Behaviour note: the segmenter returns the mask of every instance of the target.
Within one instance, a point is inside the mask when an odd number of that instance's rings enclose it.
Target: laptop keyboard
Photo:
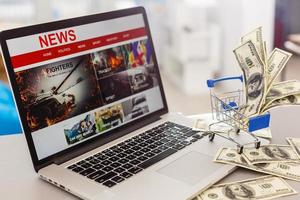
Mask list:
[[[170,122],[166,122],[142,133],[127,140],[89,157],[67,167],[69,169],[84,176],[108,187],[111,187],[127,179],[152,165],[184,148],[194,142],[203,137],[197,134],[197,131],[194,131],[190,128]]]

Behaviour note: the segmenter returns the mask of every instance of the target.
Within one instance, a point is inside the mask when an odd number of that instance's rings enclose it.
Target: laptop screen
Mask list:
[[[38,159],[42,159],[90,139],[96,137],[125,124],[164,108],[163,100],[159,85],[158,67],[154,65],[152,43],[148,38],[142,13],[133,15],[66,28],[7,40],[7,45],[16,77],[16,82],[20,93],[21,105],[26,114],[26,120],[32,136]]]

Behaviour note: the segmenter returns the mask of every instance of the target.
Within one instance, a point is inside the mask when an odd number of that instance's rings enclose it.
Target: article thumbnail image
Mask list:
[[[95,134],[96,134],[96,129],[94,116],[92,114],[88,114],[88,115],[77,123],[69,128],[65,128],[64,131],[66,139],[66,140],[69,145],[74,144]]]
[[[145,94],[142,94],[137,96],[122,103],[122,105],[124,113],[124,120],[127,121],[136,118],[145,114],[149,112],[149,109],[147,101]]]
[[[106,130],[114,127],[119,125],[123,123],[124,119],[124,115],[121,103],[107,108],[103,109],[99,111],[95,112],[95,116],[96,128],[97,132],[100,133]]]
[[[125,55],[126,54],[124,46],[120,46],[104,50],[97,52],[91,54],[91,58],[92,64],[93,64],[95,69],[96,75],[98,79],[109,75],[118,72],[126,70]]]
[[[73,58],[53,63],[30,69],[22,71],[16,73],[18,86],[20,91],[21,99],[24,106],[27,117],[28,124],[32,131],[34,131],[49,126],[66,119],[86,112],[102,105],[99,88],[94,72],[93,67],[88,61],[88,56],[81,56],[79,57]]]
[[[127,71],[124,71],[99,80],[99,83],[104,103],[108,104],[109,103],[116,101],[129,96],[132,94],[130,86],[129,79]]]
[[[152,52],[151,43],[147,39],[145,40],[137,41],[130,44],[129,45],[128,47],[129,51],[129,66],[133,68],[139,66],[145,66],[153,64]]]
[[[153,66],[151,67],[137,67],[133,69],[127,70],[130,82],[131,89],[133,93],[138,93],[158,85],[158,79],[156,73],[153,72],[154,68]]]

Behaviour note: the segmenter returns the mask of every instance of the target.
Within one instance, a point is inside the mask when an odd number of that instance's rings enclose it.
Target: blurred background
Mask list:
[[[136,6],[144,6],[147,11],[151,30],[162,76],[168,103],[171,111],[179,111],[185,114],[196,114],[210,111],[209,91],[206,86],[206,79],[222,76],[235,75],[241,75],[240,70],[231,51],[239,45],[241,36],[260,26],[263,26],[263,35],[267,43],[267,50],[269,54],[275,46],[292,52],[294,55],[279,78],[282,80],[287,79],[296,79],[300,77],[300,60],[298,56],[300,52],[300,37],[296,34],[300,33],[300,26],[299,22],[300,16],[300,0],[294,0],[166,0],[51,0],[0,0],[0,30],[56,20]],[[1,58],[0,67],[0,79],[7,84],[7,78]],[[228,85],[229,89],[235,87]]]

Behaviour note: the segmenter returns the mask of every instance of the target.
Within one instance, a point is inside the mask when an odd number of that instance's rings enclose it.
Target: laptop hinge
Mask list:
[[[90,143],[81,148],[65,154],[65,155],[58,157],[53,160],[53,163],[59,165],[72,159],[92,150],[117,139],[140,128],[145,127],[145,126],[150,124],[161,119],[161,117],[159,116],[153,116],[153,117],[145,119],[144,119],[140,122],[134,125],[129,126],[124,128],[125,127],[116,128],[116,131],[110,135],[109,135],[98,140]]]

